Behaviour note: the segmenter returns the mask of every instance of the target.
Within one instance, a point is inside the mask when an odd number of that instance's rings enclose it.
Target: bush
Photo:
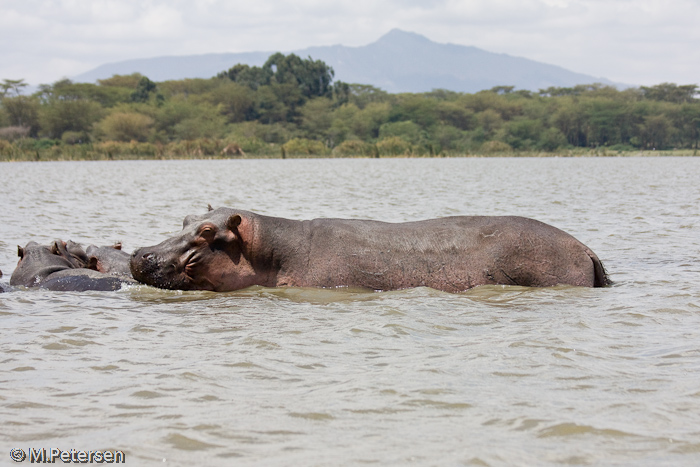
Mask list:
[[[541,149],[545,151],[551,152],[563,147],[566,147],[568,143],[565,135],[558,129],[553,127],[546,130],[542,133],[538,146]]]
[[[629,144],[617,144],[612,146],[608,148],[612,151],[624,152],[633,151],[637,150],[638,149]]]
[[[397,136],[392,136],[379,141],[376,145],[379,156],[394,156],[411,154],[411,145],[403,139]]]
[[[30,127],[22,126],[8,126],[10,127],[0,128],[0,140],[13,141],[25,138],[29,135],[30,131]]]
[[[133,140],[140,141],[146,141],[151,133],[151,128],[154,123],[153,119],[148,116],[134,112],[124,112],[120,111],[113,113],[106,117],[99,123],[99,127],[105,139],[115,141],[128,142]]]
[[[411,144],[418,144],[421,138],[421,134],[422,132],[421,127],[412,121],[403,121],[397,122],[384,123],[379,130],[379,139],[388,139],[392,137],[399,137]]]
[[[60,144],[60,140],[55,140],[46,138],[42,138],[37,140],[33,140],[31,143],[32,149],[38,150],[41,149],[46,149],[51,148]],[[26,140],[29,141],[31,140]]]
[[[153,157],[157,154],[157,149],[156,145],[149,143],[145,143],[141,142],[131,141],[129,145],[130,152],[132,155],[141,156]]]
[[[333,149],[333,156],[337,157],[352,156],[374,156],[376,151],[374,144],[366,143],[357,139],[352,139],[350,140],[344,141],[334,148]]]
[[[64,132],[69,131],[82,132],[86,133],[91,131],[94,125],[102,116],[104,112],[102,106],[97,102],[90,101],[86,99],[56,99],[41,107],[40,120],[41,130],[39,134],[52,138],[60,138]]]
[[[532,150],[536,146],[536,142],[541,138],[542,132],[542,125],[539,120],[524,118],[519,118],[515,120],[507,122],[501,131],[496,132],[496,137],[502,140],[508,144],[513,148],[521,150]]]
[[[193,140],[201,138],[217,138],[222,136],[225,132],[226,125],[225,118],[219,115],[215,115],[213,113],[196,116],[198,117],[184,119],[172,127],[174,139],[185,140]]]
[[[339,157],[346,156],[373,156],[375,151],[374,145],[358,140],[346,140],[333,149],[332,154]]]
[[[0,140],[0,155],[5,156],[9,156],[14,154],[14,146],[9,142],[5,140],[1,139]]]
[[[208,156],[219,155],[223,149],[223,141],[218,139],[201,138],[196,140],[195,143],[201,151],[202,154]]]
[[[285,152],[290,155],[326,155],[330,152],[328,149],[322,142],[303,138],[295,138],[286,142],[282,147]]]
[[[491,154],[496,153],[507,153],[512,152],[512,147],[508,144],[501,141],[493,140],[485,142],[481,147],[480,150],[483,153]]]
[[[129,153],[129,146],[128,144],[112,141],[108,141],[104,142],[98,143],[94,145],[95,151],[102,154],[106,154],[110,159],[115,155],[123,155]]]
[[[433,140],[438,144],[440,149],[455,150],[463,150],[469,143],[468,133],[449,125],[440,125],[435,128],[433,134]],[[441,151],[437,150],[434,152],[438,153]]]
[[[61,139],[63,143],[71,145],[84,143],[89,141],[89,137],[85,133],[79,132],[69,131],[65,131],[62,136]]]

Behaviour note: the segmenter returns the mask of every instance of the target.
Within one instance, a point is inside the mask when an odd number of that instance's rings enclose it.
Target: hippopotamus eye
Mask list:
[[[217,231],[216,227],[212,225],[206,225],[202,227],[201,228],[199,233],[199,237],[200,236],[210,243],[214,241]]]

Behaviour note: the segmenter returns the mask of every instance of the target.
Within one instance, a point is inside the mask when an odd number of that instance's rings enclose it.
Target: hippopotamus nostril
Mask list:
[[[138,261],[145,261],[149,260],[154,257],[154,253],[151,251],[146,250],[145,252],[143,248],[135,250],[131,255],[131,259],[130,257],[131,262]]]
[[[142,248],[134,251],[130,259],[129,264],[132,275],[137,281],[150,285],[154,285],[164,287],[162,276],[161,265],[163,259],[157,252],[149,248]]]

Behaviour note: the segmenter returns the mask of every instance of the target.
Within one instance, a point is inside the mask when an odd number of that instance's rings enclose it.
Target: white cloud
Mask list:
[[[94,0],[87,3],[85,10],[90,12],[90,20],[97,23],[110,23],[128,21],[132,20],[135,15],[135,10],[134,6],[124,2],[112,0]]]
[[[174,39],[182,36],[186,32],[185,24],[183,18],[182,12],[166,6],[158,5],[145,11],[141,14],[136,22],[138,32],[144,37],[149,37],[163,39]]]
[[[430,2],[419,0],[392,0],[381,2],[366,0],[299,0],[293,1],[271,0],[94,0],[22,1],[0,0],[0,45],[4,50],[0,68],[0,78],[23,78],[34,84],[49,82],[83,72],[104,63],[135,58],[221,52],[266,51],[288,51],[315,45],[342,44],[356,47],[372,42],[393,28],[416,32],[436,41],[476,46],[490,51],[525,57],[584,73],[627,83],[648,85],[668,81],[685,84],[700,82],[700,29],[695,25],[700,17],[700,3],[693,0],[524,0],[516,2],[509,0],[441,0]]]

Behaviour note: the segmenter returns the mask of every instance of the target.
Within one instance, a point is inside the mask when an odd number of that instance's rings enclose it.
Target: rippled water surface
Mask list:
[[[606,289],[483,287],[456,295],[425,289],[377,293],[358,290],[275,289],[255,288],[225,294],[163,291],[141,285],[116,292],[76,293],[21,289],[0,295],[0,465],[9,464],[8,454],[12,448],[116,449],[125,451],[128,465],[700,465],[700,158],[583,158],[505,159],[278,160],[24,163],[0,164],[0,267],[5,285],[16,263],[16,246],[34,240],[44,244],[56,238],[105,245],[122,240],[125,250],[158,243],[179,230],[184,215],[205,212],[208,203],[298,219],[341,217],[405,221],[460,214],[523,215],[553,224],[582,240],[601,257],[616,285]]]

